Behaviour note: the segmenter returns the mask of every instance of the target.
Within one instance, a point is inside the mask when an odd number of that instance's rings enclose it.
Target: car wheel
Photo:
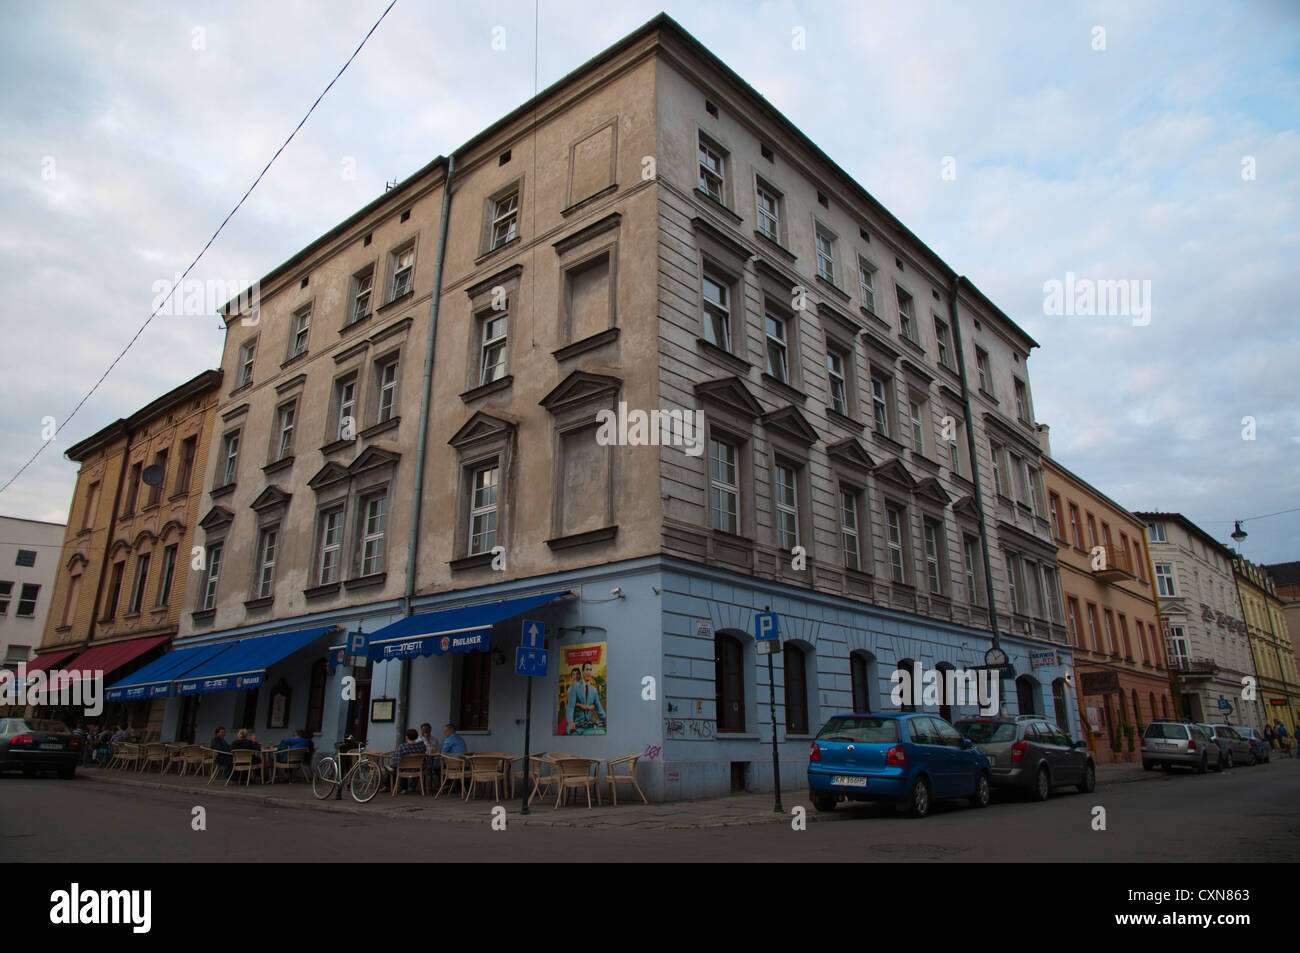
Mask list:
[[[1095,788],[1096,781],[1095,770],[1095,764],[1090,760],[1085,767],[1082,781],[1077,786],[1077,790],[1082,793],[1091,793]]]
[[[991,803],[991,788],[989,779],[987,775],[981,772],[977,781],[976,792],[974,796],[970,799],[970,806],[976,808],[985,808]]]
[[[1231,770],[1234,763],[1232,753],[1228,752],[1225,757],[1225,761],[1220,770]]]
[[[1051,791],[1051,783],[1049,771],[1046,765],[1040,765],[1036,776],[1035,783],[1032,793],[1034,800],[1039,801],[1045,801],[1050,797]]]
[[[926,816],[930,809],[930,786],[924,777],[918,777],[914,782],[909,793],[908,814],[914,818],[921,818]]]
[[[1208,764],[1208,755],[1203,755],[1196,769],[1197,773],[1204,774],[1207,772]]]
[[[813,805],[818,812],[827,813],[835,811],[837,799],[834,795],[814,795],[812,798]]]

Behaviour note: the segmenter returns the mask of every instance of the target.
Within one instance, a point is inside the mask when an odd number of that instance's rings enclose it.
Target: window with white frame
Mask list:
[[[311,321],[311,311],[309,307],[295,314],[292,323],[289,358],[294,358],[306,353],[309,337]]]
[[[873,371],[871,378],[873,413],[877,433],[883,437],[890,438],[888,400],[889,378]]]
[[[411,244],[393,253],[392,258],[392,281],[389,301],[395,300],[403,296],[412,290],[413,272],[415,253],[414,245]]]
[[[341,440],[350,438],[356,434],[356,414],[357,376],[353,374],[338,380],[335,384],[335,398],[337,410],[336,425],[336,437]]]
[[[500,471],[498,464],[494,463],[476,468],[472,471],[469,522],[469,555],[489,552],[496,546]]]
[[[713,529],[735,534],[740,533],[739,507],[740,491],[738,463],[739,449],[735,444],[720,439],[711,439],[709,444],[710,456],[710,503],[711,525]]]
[[[1024,613],[1024,608],[1022,589],[1019,584],[1019,560],[1009,553],[1006,557],[1006,565],[1010,603],[1013,611],[1017,613]]]
[[[495,201],[492,207],[491,235],[489,249],[494,250],[515,239],[518,231],[518,217],[519,191],[515,190]]]
[[[941,566],[943,547],[943,525],[935,520],[926,519],[924,523],[924,540],[927,577],[930,593],[941,596],[943,592]]]
[[[355,323],[367,317],[371,312],[371,308],[374,273],[374,269],[372,265],[354,276],[351,314],[349,323]]]
[[[817,265],[817,272],[818,276],[833,284],[835,280],[835,242],[833,237],[821,227],[817,227],[815,234]]]
[[[704,337],[706,341],[726,351],[731,352],[731,297],[730,286],[718,277],[706,273],[702,280],[704,316]]]
[[[1026,582],[1026,596],[1028,613],[1036,617],[1043,617],[1045,610],[1045,605],[1040,572],[1040,565],[1035,561],[1026,558],[1022,563],[1022,569]]]
[[[383,570],[386,504],[386,497],[381,495],[370,498],[363,503],[362,528],[361,576],[367,576],[377,574]]]
[[[204,579],[201,606],[202,610],[208,610],[214,607],[223,554],[223,545],[219,543],[208,545],[206,555],[206,574]]]
[[[1163,543],[1167,541],[1164,523],[1157,522],[1148,525],[1149,537],[1152,542],[1158,542]]]
[[[858,506],[858,494],[849,487],[841,485],[839,492],[840,525],[844,563],[846,568],[860,571],[862,560]]]
[[[961,457],[962,437],[963,433],[961,419],[955,414],[951,414],[954,424],[947,438],[947,450],[950,468],[954,475],[962,475]]]
[[[782,550],[791,551],[799,542],[797,491],[795,469],[787,464],[777,463],[774,469],[774,495],[778,536],[778,545]]]
[[[319,539],[319,553],[317,563],[317,585],[328,585],[338,581],[343,527],[343,507],[335,507],[320,514]]]
[[[892,504],[886,504],[885,508],[888,552],[892,582],[906,583],[904,526],[906,517],[905,509]]]
[[[1173,653],[1173,660],[1177,668],[1186,669],[1189,656],[1187,640],[1183,626],[1170,626],[1170,642]]]
[[[296,402],[291,402],[280,407],[278,411],[276,431],[277,435],[277,443],[276,460],[283,460],[292,454],[296,412]]]
[[[493,310],[484,313],[479,319],[480,333],[480,364],[479,385],[485,385],[505,377],[507,368],[506,361],[508,337],[508,315],[506,311]]]
[[[1155,571],[1159,596],[1172,597],[1176,596],[1172,564],[1166,563],[1155,563]]]
[[[236,430],[225,435],[223,443],[222,458],[224,463],[222,472],[223,476],[222,485],[228,485],[234,483],[237,475],[238,455],[240,439],[240,431]]]
[[[845,415],[849,414],[848,396],[846,380],[846,364],[844,354],[833,348],[828,348],[826,359],[830,388],[831,408],[838,413]]]
[[[916,452],[921,455],[925,456],[924,425],[924,406],[922,402],[913,399],[909,401],[909,414],[912,432],[913,445]]]
[[[989,359],[989,355],[983,349],[976,347],[977,368],[979,379],[979,391],[992,396],[993,394],[992,379]]]
[[[16,610],[16,615],[20,617],[34,617],[41,587],[39,584],[23,583]]]
[[[934,321],[939,361],[941,365],[950,369],[953,368],[951,331],[947,323],[935,315]]]
[[[901,288],[896,288],[897,294],[899,317],[899,330],[901,335],[910,341],[916,342],[916,333],[914,324],[913,309],[914,305],[912,296]]]
[[[980,558],[979,542],[977,538],[967,535],[963,541],[963,552],[968,598],[972,604],[981,604],[979,572]]]
[[[859,260],[859,277],[861,301],[862,306],[874,314],[876,314],[874,269],[867,262]]]
[[[1000,496],[1007,497],[1007,489],[1003,474],[1002,463],[1003,448],[997,443],[990,441],[990,449],[993,480],[995,492]]]
[[[1051,566],[1042,565],[1043,589],[1046,595],[1049,618],[1054,622],[1058,623],[1062,622],[1062,608],[1060,599],[1059,578],[1057,570]]]
[[[725,205],[725,153],[701,135],[699,139],[698,149],[699,189],[718,202]]]
[[[275,565],[278,551],[279,533],[278,527],[268,527],[261,531],[257,552],[258,556],[255,598],[267,598],[273,594],[274,586]]]
[[[253,370],[257,341],[253,339],[243,344],[239,349],[237,371],[237,387],[242,387],[251,384],[253,380]]]
[[[394,416],[396,405],[398,361],[395,357],[383,361],[378,367],[377,381],[378,393],[378,409],[377,422],[381,423],[389,420]]]
[[[1027,389],[1024,382],[1017,378],[1014,381],[1014,387],[1017,418],[1024,423],[1030,423]]]
[[[769,309],[765,316],[765,323],[767,347],[766,370],[769,375],[784,383],[789,383],[787,328],[785,319],[774,314]]]
[[[764,236],[774,241],[780,242],[780,195],[760,180],[756,189],[758,220],[758,231]]]

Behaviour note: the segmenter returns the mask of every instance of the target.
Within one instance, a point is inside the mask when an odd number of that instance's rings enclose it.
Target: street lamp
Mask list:
[[[1248,535],[1241,527],[1241,521],[1235,521],[1235,527],[1234,531],[1231,535],[1231,538],[1238,544],[1238,548],[1240,551],[1240,544]]]

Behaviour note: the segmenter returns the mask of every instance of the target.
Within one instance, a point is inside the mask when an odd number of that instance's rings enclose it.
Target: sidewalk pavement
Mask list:
[[[751,792],[701,800],[642,804],[632,791],[621,789],[618,807],[610,805],[608,788],[602,790],[603,805],[587,809],[585,795],[571,793],[567,805],[555,810],[553,798],[535,797],[528,817],[520,814],[520,797],[501,801],[511,825],[597,829],[643,830],[709,829],[790,822],[793,807],[804,806],[809,821],[830,822],[852,818],[850,811],[819,815],[808,802],[805,790],[786,790],[782,796],[784,812],[775,813],[772,792]],[[439,798],[414,794],[390,795],[386,787],[368,803],[358,804],[344,791],[342,800],[317,800],[307,782],[244,785],[216,779],[209,785],[201,778],[93,768],[80,769],[77,778],[99,783],[188,794],[200,800],[229,799],[257,802],[269,807],[309,810],[358,816],[408,818],[439,822],[481,824],[490,822],[496,802],[488,798],[463,799],[448,793]],[[1161,774],[1143,772],[1139,763],[1097,765],[1098,786],[1160,778]]]

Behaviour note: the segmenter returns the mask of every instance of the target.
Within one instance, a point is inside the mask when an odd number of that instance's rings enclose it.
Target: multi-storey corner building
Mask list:
[[[754,639],[753,615],[771,607],[785,641],[775,668],[783,782],[801,785],[808,740],[831,712],[888,707],[891,671],[977,665],[996,637],[1018,673],[1007,705],[1078,722],[1061,685],[1071,660],[1025,364],[1035,343],[695,39],[662,15],[384,195],[262,279],[257,314],[228,309],[224,375],[201,521],[206,568],[190,582],[168,722],[182,735],[204,735],[218,724],[372,736],[385,746],[406,724],[455,722],[474,748],[521,750],[525,681],[504,664],[521,641],[519,616],[545,621],[551,662],[533,735],[578,731],[552,745],[601,758],[643,752],[642,785],[662,799],[772,785],[766,676]],[[356,697],[343,697],[339,654],[325,651],[359,628],[373,639]],[[585,678],[591,661],[602,703],[575,717],[569,685]],[[1058,664],[1033,669],[1030,652],[1055,649]],[[974,711],[942,697],[932,711]]]
[[[0,516],[0,586],[0,667],[16,673],[20,664],[29,662],[35,648],[41,644],[50,607],[59,554],[65,530],[64,524]],[[0,713],[8,713],[9,707],[0,705]]]
[[[221,375],[219,371],[205,371],[125,418],[120,419],[69,448],[65,456],[80,465],[65,531],[61,535],[61,552],[49,554],[57,563],[51,607],[36,663],[39,667],[101,674],[107,684],[165,652],[177,630],[196,529],[203,474]],[[141,731],[159,731],[164,708],[144,700],[104,709],[105,720],[125,720]]]
[[[1201,722],[1245,721],[1253,726],[1257,710],[1251,702],[1242,700],[1243,688],[1256,678],[1255,664],[1233,572],[1234,553],[1179,513],[1134,512],[1147,526],[1147,543],[1164,631],[1167,662],[1174,675],[1178,699],[1178,716]]]
[[[1285,562],[1262,567],[1274,580],[1276,595],[1283,603],[1283,615],[1292,644],[1294,655],[1300,667],[1300,561]]]
[[[1277,592],[1275,580],[1265,569],[1238,555],[1233,559],[1233,570],[1250,641],[1250,645],[1259,681],[1253,724],[1282,722],[1292,734],[1298,724],[1296,708],[1300,703],[1300,684],[1298,680],[1295,650],[1285,614],[1285,601]]]
[[[1140,729],[1151,720],[1171,717],[1176,713],[1159,620],[1159,607],[1151,580],[1152,571],[1145,544],[1146,524],[1052,458],[1044,433],[1043,444],[1049,514],[1057,544],[1066,616],[1074,649],[1074,686],[1090,746],[1099,762],[1132,760],[1140,746]]]

